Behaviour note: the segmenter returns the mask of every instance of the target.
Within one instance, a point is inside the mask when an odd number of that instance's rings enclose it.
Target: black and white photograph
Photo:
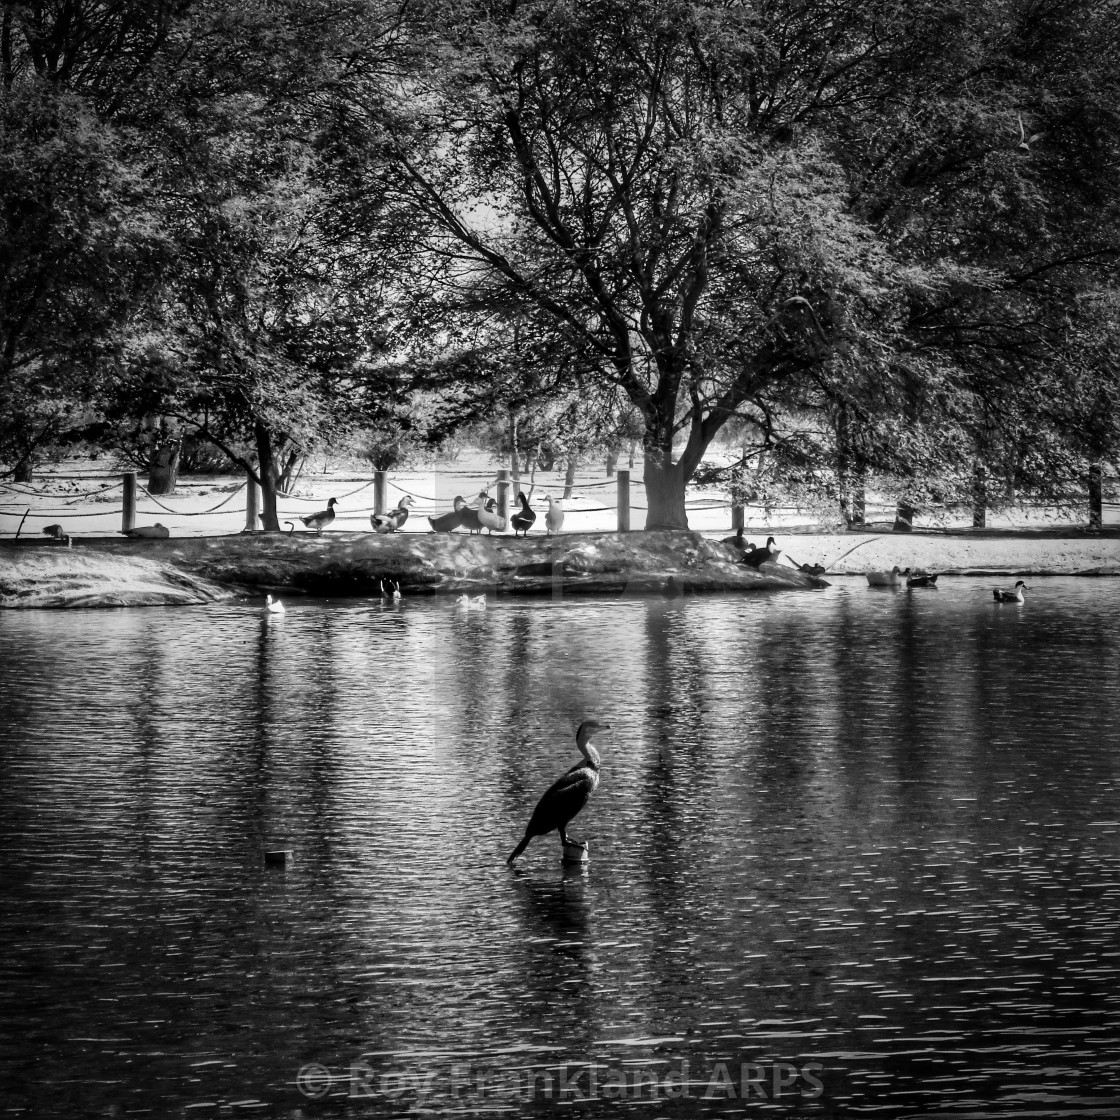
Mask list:
[[[1066,1120],[1120,1117],[1120,4],[1115,0],[0,0],[0,1120],[408,1120],[412,1118]]]

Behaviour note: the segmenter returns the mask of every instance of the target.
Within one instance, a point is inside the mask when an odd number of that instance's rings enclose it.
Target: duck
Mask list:
[[[382,600],[398,601],[402,598],[401,594],[399,581],[395,580],[388,580],[383,577],[380,579],[381,595]]]
[[[486,492],[482,491],[479,496],[480,500],[480,504],[477,508],[465,504],[461,511],[462,517],[462,523],[468,530],[469,534],[481,533],[483,526],[479,514],[480,508],[485,508],[486,496]]]
[[[266,600],[265,609],[267,613],[281,614],[285,612],[284,604],[278,599],[274,600],[271,594],[266,594]]]
[[[510,517],[510,521],[516,537],[518,533],[523,531],[526,537],[536,519],[536,512],[530,507],[528,498],[523,492],[519,492],[517,498],[521,505],[521,509]]]
[[[738,559],[742,560],[749,552],[755,551],[756,547],[754,542],[746,541],[744,536],[745,532],[744,527],[739,527],[734,535],[722,539],[721,543],[731,548],[736,551]]]
[[[561,499],[556,499],[546,495],[545,499],[548,503],[548,509],[545,520],[547,535],[560,532],[564,523],[565,513]]]
[[[428,516],[429,523],[433,531],[450,533],[463,524],[463,511],[467,506],[466,500],[461,495],[457,495],[453,502],[453,510],[435,517]]]
[[[371,514],[370,519],[373,530],[378,533],[386,534],[398,531],[408,519],[410,506],[413,500],[411,496],[407,495],[400,500],[398,507],[385,514]]]
[[[483,506],[479,508],[478,515],[480,522],[491,534],[495,529],[503,533],[506,528],[506,519],[496,512],[497,503],[495,499],[491,498],[486,500]]]
[[[869,586],[883,586],[892,587],[899,586],[905,573],[896,564],[890,571],[868,571],[866,576]]]
[[[136,539],[138,538],[151,539],[167,539],[170,535],[169,530],[158,522],[151,526],[141,526],[121,531],[125,536]]]
[[[741,562],[756,569],[760,568],[763,563],[776,560],[781,551],[772,547],[776,542],[774,536],[769,536],[763,548],[753,548],[744,555]]]
[[[929,574],[925,573],[911,573],[908,568],[906,571],[906,579],[907,587],[935,587],[938,577],[938,573]]]
[[[459,595],[455,601],[455,605],[458,609],[469,610],[486,610],[487,606],[486,595],[482,594],[472,597],[464,593]]]
[[[336,499],[332,497],[328,501],[327,509],[318,512],[314,514],[299,518],[307,528],[314,529],[321,535],[323,529],[334,521],[335,516],[334,506],[338,503]]]
[[[1016,582],[1013,590],[999,589],[1000,588],[993,589],[993,596],[995,601],[999,603],[1012,602],[1020,604],[1025,603],[1024,591],[1029,589],[1024,580],[1020,580]]]
[[[69,545],[71,539],[60,524],[54,524],[46,526],[42,529],[42,533],[51,539],[60,543]]]

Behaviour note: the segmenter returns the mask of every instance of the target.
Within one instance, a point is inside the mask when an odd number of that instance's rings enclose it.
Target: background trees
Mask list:
[[[624,414],[640,418],[651,528],[685,526],[684,493],[709,445],[732,424],[749,468],[759,461],[799,488],[818,487],[853,509],[868,473],[890,474],[901,500],[913,503],[1023,487],[1052,493],[1077,483],[1117,450],[1113,350],[1117,256],[1118,30],[1106,0],[999,0],[976,8],[957,0],[773,0],[529,0],[520,4],[299,0],[246,9],[229,1],[4,4],[1,32],[0,454],[15,467],[47,438],[99,412],[164,414],[212,440],[262,481],[267,525],[274,526],[275,489],[290,458],[364,428],[375,459],[399,453],[402,430],[423,441],[486,419],[519,440],[540,417],[553,417],[557,447],[612,441]]]

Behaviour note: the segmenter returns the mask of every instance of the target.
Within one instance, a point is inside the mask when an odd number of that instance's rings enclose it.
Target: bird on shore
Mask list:
[[[899,586],[902,580],[903,573],[897,564],[889,571],[869,571],[865,573],[869,586]]]
[[[125,535],[131,538],[160,539],[167,539],[170,535],[169,530],[158,522],[151,526],[142,526],[120,531]]]
[[[763,548],[753,548],[744,555],[741,562],[756,569],[766,562],[776,560],[781,551],[772,547],[776,542],[774,536],[769,536]]]
[[[495,529],[503,533],[506,526],[506,520],[496,512],[497,501],[492,498],[486,500],[484,491],[480,496],[483,502],[478,511],[478,517],[481,525],[491,534]]]
[[[42,533],[53,540],[60,543],[66,544],[70,544],[70,536],[65,532],[60,524],[54,524],[46,526],[42,529]]]
[[[519,492],[517,498],[521,505],[521,509],[516,513],[512,515],[510,520],[516,537],[520,531],[527,535],[536,519],[536,512],[530,507],[528,498],[523,492]]]
[[[485,506],[486,498],[486,494],[484,490],[479,494],[480,499],[480,503],[479,507],[473,507],[465,504],[461,511],[462,519],[461,524],[465,526],[470,534],[481,533],[483,526],[479,514],[479,510]]]
[[[266,594],[266,601],[265,608],[267,613],[285,613],[285,608],[282,602],[278,599],[274,600],[271,594]]]
[[[409,507],[413,500],[411,496],[405,495],[399,502],[398,507],[384,514],[371,514],[370,519],[372,528],[375,532],[385,534],[397,532],[407,520],[409,515]]]
[[[564,524],[565,514],[561,499],[556,499],[545,495],[545,499],[548,503],[548,509],[545,520],[547,535],[560,532]]]
[[[466,500],[460,495],[454,497],[453,510],[435,517],[429,516],[428,520],[433,531],[450,533],[463,524],[463,510],[467,508]]]
[[[911,573],[907,568],[907,587],[935,587],[938,577],[938,573],[929,574],[925,573]]]
[[[721,543],[735,550],[738,554],[738,558],[741,560],[749,553],[755,551],[756,547],[753,542],[745,540],[745,531],[744,527],[740,526],[734,535],[722,539]]]
[[[1029,589],[1024,580],[1020,580],[1016,582],[1013,590],[999,589],[1000,588],[993,589],[993,596],[995,601],[999,603],[1013,602],[1020,604],[1025,603],[1024,591]]]
[[[611,725],[588,719],[580,725],[576,737],[576,744],[584,759],[570,768],[542,795],[530,818],[523,838],[507,859],[509,866],[523,852],[533,837],[543,835],[558,829],[562,845],[570,845],[586,849],[586,842],[569,839],[566,829],[569,823],[584,808],[600,781],[600,755],[590,741],[593,735],[610,729]]]
[[[337,503],[336,499],[332,497],[328,501],[327,509],[323,510],[311,515],[303,516],[299,518],[307,528],[314,529],[320,536],[324,528],[334,521],[335,517],[334,507]]]

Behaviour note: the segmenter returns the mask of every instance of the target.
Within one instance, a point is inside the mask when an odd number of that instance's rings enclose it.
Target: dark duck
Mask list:
[[[372,514],[370,518],[372,527],[375,532],[384,534],[396,532],[402,527],[409,517],[409,506],[412,501],[411,496],[405,495],[399,502],[398,507],[384,514]]]
[[[581,723],[576,736],[576,744],[584,758],[565,773],[542,795],[529,821],[523,838],[507,859],[507,864],[511,864],[525,849],[532,838],[557,830],[562,844],[586,848],[586,842],[573,840],[567,834],[567,826],[584,807],[599,784],[600,776],[600,755],[590,742],[593,734],[610,729],[610,725],[588,720]]]
[[[468,506],[463,496],[455,496],[453,504],[453,510],[435,517],[429,516],[428,519],[433,531],[438,532],[452,532],[463,524],[463,510]]]
[[[526,536],[536,520],[536,514],[529,504],[529,500],[523,492],[519,492],[517,498],[521,505],[520,510],[512,515],[510,520],[516,537],[522,531]]]
[[[741,562],[756,569],[766,562],[775,560],[781,552],[772,547],[776,542],[774,536],[767,537],[765,548],[754,548],[745,554]]]

